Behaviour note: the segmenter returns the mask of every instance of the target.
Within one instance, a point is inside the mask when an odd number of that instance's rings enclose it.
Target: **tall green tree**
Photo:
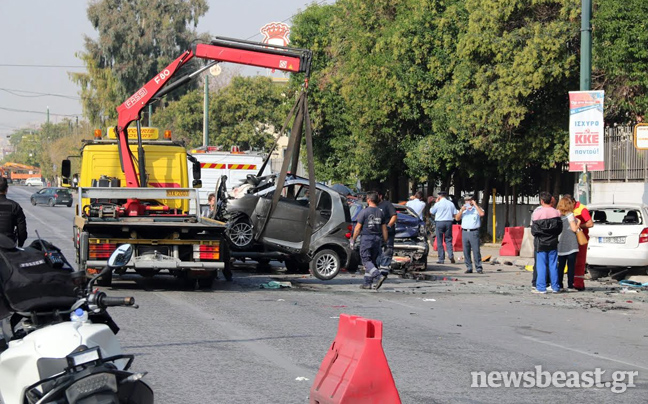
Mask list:
[[[605,119],[607,124],[632,124],[640,120],[644,120],[648,107],[648,46],[648,33],[645,22],[648,17],[648,2],[640,0],[608,0],[594,2],[593,18],[592,22],[593,30],[593,89],[605,89]]]
[[[71,79],[80,85],[84,115],[94,124],[100,123],[101,115],[113,120],[116,116],[115,108],[185,50],[189,48],[193,40],[197,39],[198,35],[195,30],[199,18],[209,9],[206,0],[93,0],[88,7],[88,17],[94,29],[98,31],[98,39],[85,38],[85,51],[77,54],[87,67],[86,73],[71,73]]]

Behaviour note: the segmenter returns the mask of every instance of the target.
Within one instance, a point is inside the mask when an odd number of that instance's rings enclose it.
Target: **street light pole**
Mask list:
[[[591,59],[592,53],[591,49],[592,45],[591,26],[592,5],[591,0],[582,0],[581,31],[581,56],[580,79],[580,91],[589,91],[591,88]]]

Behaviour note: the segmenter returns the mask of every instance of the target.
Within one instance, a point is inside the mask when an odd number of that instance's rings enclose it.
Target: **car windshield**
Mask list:
[[[611,207],[609,208],[603,208],[591,209],[591,213],[594,224],[623,225],[636,225],[644,223],[643,216],[640,209],[628,208]]]

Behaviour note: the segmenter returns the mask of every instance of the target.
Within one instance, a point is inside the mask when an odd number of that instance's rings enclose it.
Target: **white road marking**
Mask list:
[[[597,354],[590,353],[588,352],[554,343],[529,336],[522,336],[523,338],[547,345],[577,353],[578,353],[595,358],[614,362],[629,366],[640,369],[648,370],[648,367],[646,367],[627,362],[604,356]]]

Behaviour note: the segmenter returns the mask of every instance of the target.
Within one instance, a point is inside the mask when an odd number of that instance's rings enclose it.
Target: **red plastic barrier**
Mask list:
[[[452,243],[454,252],[461,251],[463,251],[462,238],[462,233],[461,226],[459,225],[453,225],[452,227],[453,241]],[[437,241],[436,236],[433,245],[434,252],[438,250],[437,245]]]
[[[371,403],[380,404],[401,403],[395,384],[382,347],[382,321],[372,320],[346,314],[340,314],[338,332],[321,365],[310,391],[310,404],[342,403],[355,404]]]
[[[500,256],[517,256],[519,255],[522,242],[524,235],[524,227],[506,227],[504,236],[499,253]]]

